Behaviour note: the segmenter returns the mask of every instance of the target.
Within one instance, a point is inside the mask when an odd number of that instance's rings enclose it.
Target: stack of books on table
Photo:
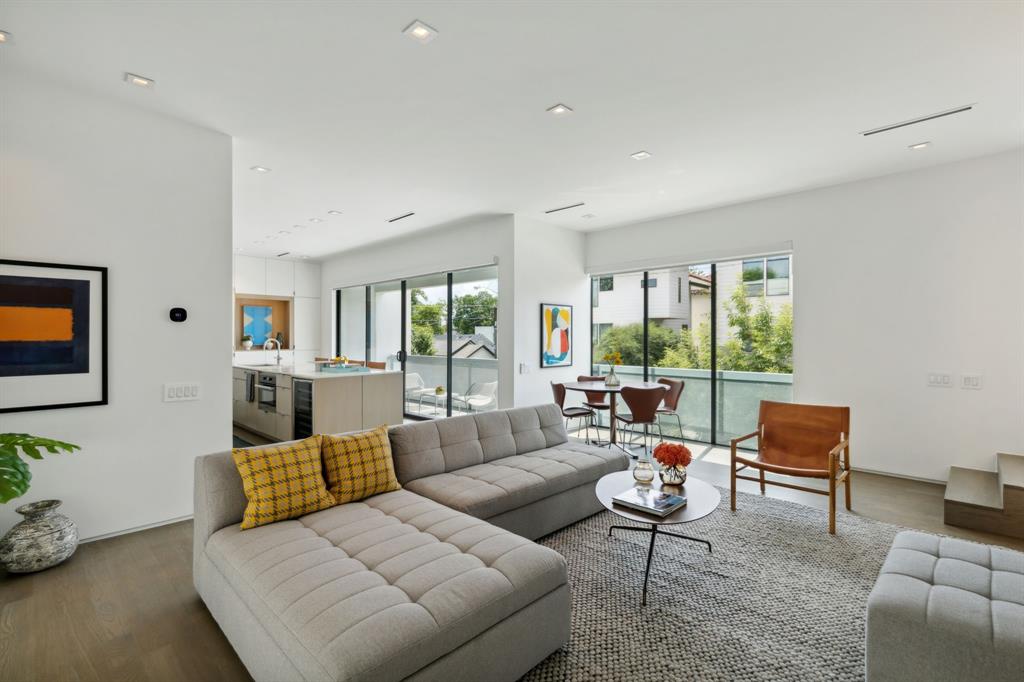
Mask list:
[[[620,506],[661,517],[665,517],[687,504],[687,498],[683,495],[677,495],[642,486],[637,486],[613,497],[613,503]]]

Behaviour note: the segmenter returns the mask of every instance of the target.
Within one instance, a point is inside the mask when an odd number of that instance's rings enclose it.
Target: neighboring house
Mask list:
[[[492,360],[497,358],[495,344],[489,337],[479,333],[471,334],[454,333],[452,341],[453,357],[458,358],[487,359]],[[447,353],[447,342],[446,335],[435,335],[434,340],[435,355],[444,357]]]
[[[671,329],[691,328],[710,318],[711,277],[686,267],[680,267],[648,271],[648,290],[649,319]],[[716,267],[718,308],[717,313],[718,339],[730,338],[726,304],[741,281],[749,298],[764,298],[775,312],[784,304],[792,302],[791,262],[789,255],[718,263]],[[643,275],[635,272],[592,278],[593,307],[592,316],[594,342],[598,343],[605,332],[612,327],[643,322]]]

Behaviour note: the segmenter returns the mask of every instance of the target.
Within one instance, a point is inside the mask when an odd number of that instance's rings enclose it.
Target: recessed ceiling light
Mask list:
[[[586,213],[588,214],[583,214],[581,217],[585,219],[591,219],[595,217],[595,215],[590,213]]]
[[[931,144],[929,140],[924,142],[921,142],[909,145],[908,149],[914,150],[918,150],[927,148]]]
[[[269,240],[270,241],[274,240],[278,237],[277,236],[272,234],[269,234],[264,237],[265,240]]]
[[[252,242],[254,243],[253,244],[257,246],[263,245],[265,243],[261,240],[256,240]]]
[[[124,77],[125,82],[137,86],[147,88],[152,87],[156,84],[153,79],[131,73],[125,72]]]
[[[310,257],[307,255],[299,255],[298,258],[301,259],[307,259]]]
[[[573,109],[564,104],[559,103],[547,109],[546,111],[556,116],[560,116],[567,115],[573,113]]]
[[[0,44],[6,43],[10,42],[12,37],[11,34],[5,31],[0,31]]]
[[[323,219],[315,217],[309,219],[309,222],[314,223],[319,223],[323,222]]]
[[[303,230],[307,228],[308,227],[306,225],[298,224],[292,226],[294,227],[292,228],[299,230]]]
[[[437,35],[437,30],[419,20],[415,20],[403,30],[403,33],[423,44],[431,42]]]
[[[633,159],[638,160],[644,160],[649,158],[652,156],[649,152],[641,150],[630,155]]]
[[[287,230],[279,230],[278,233],[280,235],[287,235],[291,234],[291,232]]]
[[[342,212],[337,210],[329,210],[326,212],[330,215],[342,215]]]
[[[249,169],[251,170],[258,173],[267,173],[271,171],[271,169],[266,167],[260,166],[254,166]]]

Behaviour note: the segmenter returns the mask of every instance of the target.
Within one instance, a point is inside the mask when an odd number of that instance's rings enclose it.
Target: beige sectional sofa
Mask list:
[[[195,467],[194,585],[253,677],[258,680],[514,680],[567,642],[569,634],[569,596],[564,558],[526,538],[536,538],[600,510],[593,488],[600,475],[629,466],[623,454],[568,441],[556,405],[498,411],[391,428],[390,435],[397,473],[403,489],[243,532],[239,527],[246,501],[230,452],[198,457]]]

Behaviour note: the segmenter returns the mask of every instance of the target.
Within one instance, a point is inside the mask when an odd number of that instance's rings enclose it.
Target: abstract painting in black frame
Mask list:
[[[106,307],[107,269],[101,267],[0,260],[0,412],[63,408],[107,404],[107,372]]]

